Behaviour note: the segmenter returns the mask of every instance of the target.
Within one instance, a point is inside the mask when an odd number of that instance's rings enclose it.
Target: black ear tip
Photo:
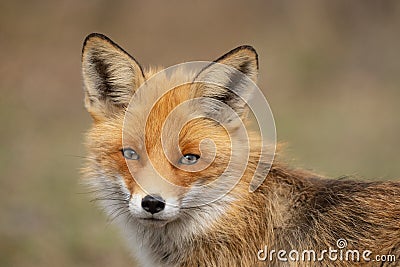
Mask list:
[[[94,32],[86,36],[83,43],[81,58],[82,62],[84,61],[85,55],[89,51],[93,50],[99,52],[96,54],[102,54],[105,50],[110,51],[116,52],[116,53],[125,55],[135,62],[139,68],[141,74],[144,78],[143,70],[139,63],[136,60],[136,59],[127,52],[120,46],[104,34]]]
[[[256,58],[254,59],[258,59],[258,55],[256,50],[253,46],[249,45],[242,45],[233,49],[226,54],[229,55],[230,55],[242,52],[247,53],[250,55],[252,55]]]
[[[242,45],[233,49],[216,60],[214,61],[217,62],[218,62],[230,57],[230,56],[235,55],[239,53],[244,53],[251,58],[252,58],[255,60],[258,70],[258,55],[254,47],[250,45]]]
[[[93,32],[95,33],[91,33],[85,37],[82,48],[82,52],[83,52],[88,42],[94,39],[100,39],[106,41],[110,43],[113,43],[112,40],[105,35],[104,34]]]
[[[234,50],[238,51],[243,50],[247,50],[253,53],[257,56],[258,56],[256,49],[252,46],[250,45],[242,45],[234,49]]]
[[[85,37],[82,49],[82,56],[88,43],[92,41],[97,41],[97,44],[102,43],[106,43],[121,51],[127,55],[132,59],[136,61],[132,56],[116,43],[108,37],[106,35],[99,33],[92,33]]]
[[[249,45],[243,45],[238,47],[237,46],[237,51],[243,51],[243,50],[248,52],[249,54],[253,54],[256,64],[257,70],[259,69],[258,54],[256,50],[253,46]]]
[[[106,35],[99,33],[93,32],[86,36],[85,40],[84,38],[84,44],[83,42],[84,46],[89,40],[93,38],[97,38],[108,41],[111,41],[110,38],[109,39]]]

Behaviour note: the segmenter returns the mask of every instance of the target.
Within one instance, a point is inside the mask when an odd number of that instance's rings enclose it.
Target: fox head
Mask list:
[[[212,62],[198,64],[197,68],[186,68],[182,66],[164,71],[153,69],[146,70],[128,53],[104,35],[92,34],[85,39],[82,54],[82,68],[86,108],[93,118],[93,125],[87,136],[88,160],[85,170],[86,180],[95,188],[96,196],[112,217],[123,217],[135,225],[142,227],[170,227],[178,225],[181,230],[192,222],[201,227],[205,227],[227,209],[236,198],[234,194],[224,194],[240,180],[249,175],[254,169],[249,158],[258,156],[252,154],[253,149],[248,141],[249,133],[243,126],[247,119],[249,110],[246,102],[251,96],[251,89],[256,81],[258,70],[258,60],[256,51],[250,46],[240,46]]]

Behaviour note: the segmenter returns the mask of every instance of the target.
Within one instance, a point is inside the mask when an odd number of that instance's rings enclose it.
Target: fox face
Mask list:
[[[246,102],[251,94],[250,89],[255,83],[258,70],[257,52],[250,46],[238,47],[213,62],[198,63],[195,68],[185,69],[182,65],[164,72],[157,69],[145,70],[134,58],[107,37],[99,34],[91,34],[85,39],[82,56],[82,67],[85,95],[85,106],[93,119],[93,125],[87,135],[88,161],[84,171],[86,180],[94,189],[96,197],[112,218],[116,218],[140,228],[162,227],[180,229],[183,233],[185,228],[191,233],[205,229],[224,212],[237,197],[228,191],[241,179],[254,171],[254,166],[247,164],[250,158],[259,156],[248,141],[252,131],[247,130],[246,119],[249,111]],[[255,133],[249,140],[258,139]]]

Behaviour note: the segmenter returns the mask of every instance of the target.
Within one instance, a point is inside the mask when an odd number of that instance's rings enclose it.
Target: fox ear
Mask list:
[[[258,56],[254,48],[250,46],[240,46],[227,53],[213,62],[201,71],[196,78],[194,82],[199,82],[200,86],[196,90],[196,97],[200,97],[211,98],[227,105],[231,108],[242,118],[246,113],[246,103],[250,98],[255,87],[255,82],[257,81],[258,67]],[[221,111],[222,106],[215,105],[211,105],[207,108],[208,112],[217,113]],[[203,101],[207,105],[207,100]]]
[[[94,119],[98,119],[106,117],[127,106],[134,92],[145,80],[143,72],[141,67],[136,60],[106,36],[96,33],[92,33],[86,37],[83,45],[82,54],[82,70],[85,93],[85,106]]]

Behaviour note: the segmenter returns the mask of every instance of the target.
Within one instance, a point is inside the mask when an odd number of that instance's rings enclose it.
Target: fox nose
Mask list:
[[[165,200],[159,196],[153,195],[146,195],[142,200],[141,205],[144,210],[152,214],[153,214],[157,213],[161,211],[165,208]]]

